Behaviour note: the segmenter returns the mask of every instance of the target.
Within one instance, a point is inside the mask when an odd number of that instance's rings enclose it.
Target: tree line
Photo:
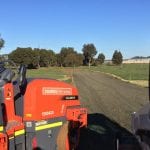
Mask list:
[[[19,64],[23,64],[27,65],[28,68],[35,68],[53,66],[58,66],[69,67],[85,65],[89,66],[103,64],[105,60],[105,55],[102,53],[98,54],[97,58],[95,58],[96,54],[97,54],[97,50],[94,44],[92,43],[88,44],[84,44],[82,48],[82,53],[78,53],[73,47],[62,47],[59,53],[55,53],[53,50],[49,49],[34,48],[28,47],[24,48],[18,47],[9,54],[8,55],[9,59],[19,65]],[[117,65],[122,63],[123,57],[120,51],[115,50],[113,55],[112,58],[112,63]],[[0,50],[4,45],[5,41],[0,37]]]

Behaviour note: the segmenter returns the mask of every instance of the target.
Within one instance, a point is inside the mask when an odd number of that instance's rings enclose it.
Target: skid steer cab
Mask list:
[[[47,79],[26,79],[26,69],[24,65],[21,65],[19,69],[18,76],[14,79],[15,74],[13,70],[8,68],[4,68],[4,64],[0,64],[0,150],[69,150],[76,149],[79,143],[80,129],[87,126],[87,109],[80,106],[80,100],[79,102],[78,92],[76,88],[66,83],[55,80]]]

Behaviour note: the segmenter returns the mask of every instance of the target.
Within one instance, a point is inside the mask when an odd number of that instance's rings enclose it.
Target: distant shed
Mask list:
[[[150,58],[140,58],[136,59],[125,59],[123,60],[123,64],[137,63],[149,63],[150,62]]]

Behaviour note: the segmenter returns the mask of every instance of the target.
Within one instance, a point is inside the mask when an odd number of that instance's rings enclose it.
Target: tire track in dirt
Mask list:
[[[135,85],[121,81],[112,77],[111,76],[96,72],[84,71],[75,71],[73,77],[74,75],[74,81],[79,91],[79,93],[82,105],[88,108],[89,113],[101,113],[105,115],[109,118],[112,119],[118,123],[122,126],[130,130],[130,127],[131,113],[138,110],[140,108],[145,104],[148,103],[148,89],[146,88],[139,87]]]

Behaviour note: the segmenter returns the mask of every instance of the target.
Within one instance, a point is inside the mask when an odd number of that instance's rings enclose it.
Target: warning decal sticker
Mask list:
[[[42,95],[72,95],[72,89],[70,88],[59,88],[55,87],[57,88],[51,87],[43,87],[42,90]]]

